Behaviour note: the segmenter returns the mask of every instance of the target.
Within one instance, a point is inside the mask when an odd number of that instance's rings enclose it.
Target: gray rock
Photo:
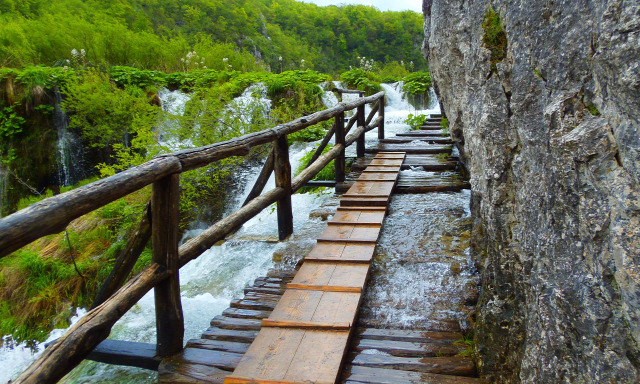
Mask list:
[[[476,329],[476,345],[480,374],[490,381],[508,383],[640,383],[640,0],[424,0],[426,42],[423,47],[450,129],[472,181],[473,251],[482,274]],[[508,42],[506,57],[492,69],[490,52],[483,43],[483,20],[490,4],[501,17]]]

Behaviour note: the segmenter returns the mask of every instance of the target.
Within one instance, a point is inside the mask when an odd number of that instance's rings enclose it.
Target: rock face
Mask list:
[[[480,373],[494,383],[640,383],[640,0],[424,0],[426,38],[424,49],[452,133],[471,178],[474,221],[473,250],[483,275],[475,337]],[[484,24],[490,6],[499,15],[507,40],[506,56],[493,62],[489,44],[483,38],[489,29]]]

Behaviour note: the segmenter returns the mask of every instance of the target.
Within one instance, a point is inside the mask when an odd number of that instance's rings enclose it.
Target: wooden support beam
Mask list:
[[[157,370],[161,360],[156,354],[156,345],[147,343],[124,341],[107,339],[102,342],[87,356],[87,360],[116,365],[130,366],[153,370]]]
[[[274,152],[273,148],[272,148],[262,169],[251,191],[245,200],[242,206],[246,206],[250,201],[257,197],[261,194],[273,171],[274,167]]]
[[[134,267],[137,260],[151,237],[151,218],[150,203],[148,203],[143,212],[141,220],[127,243],[126,247],[122,250],[115,263],[111,271],[94,300],[91,309],[95,308],[101,304],[118,290],[126,281]]]
[[[385,98],[383,95],[383,97],[379,99],[378,104],[379,108],[378,109],[378,115],[381,120],[378,126],[378,139],[381,139],[380,140],[385,138],[385,127],[384,123],[385,115]]]
[[[151,204],[152,216],[152,239],[153,253],[152,258],[154,262],[167,269],[171,274],[169,278],[156,286],[154,290],[155,296],[156,324],[157,334],[157,354],[161,357],[166,357],[181,351],[183,346],[184,328],[184,322],[180,297],[178,246],[179,181],[179,174],[172,174],[153,184]]]
[[[292,194],[291,166],[289,160],[289,151],[287,137],[283,136],[274,141],[274,169],[276,182],[276,186],[283,189],[285,192],[284,196],[279,199],[277,203],[278,231],[280,241],[284,240],[290,236],[293,232],[293,220],[291,196]]]
[[[334,161],[336,182],[340,183],[345,181],[345,168],[346,164],[344,147],[345,143],[344,117],[344,113],[341,113],[336,116],[335,125],[336,126],[335,135],[336,135],[335,140],[336,145],[342,145],[343,147],[340,151],[339,155]]]
[[[356,142],[356,148],[357,158],[361,158],[365,156],[365,133],[359,136]],[[357,107],[357,127],[366,127],[365,116],[365,109],[364,105]]]

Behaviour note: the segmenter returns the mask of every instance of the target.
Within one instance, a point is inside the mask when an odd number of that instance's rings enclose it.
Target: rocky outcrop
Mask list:
[[[425,0],[425,54],[454,138],[471,177],[474,243],[473,248],[482,276],[475,340],[480,373],[490,381],[506,383],[640,383],[640,0]],[[504,56],[492,54],[491,7],[507,40]]]

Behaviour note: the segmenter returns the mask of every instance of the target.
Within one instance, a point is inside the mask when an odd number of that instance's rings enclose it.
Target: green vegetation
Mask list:
[[[593,103],[587,103],[586,106],[589,111],[591,115],[596,116],[600,116],[601,114],[597,108]]]
[[[318,181],[330,181],[335,180],[335,167],[333,159],[311,180]],[[315,150],[308,153],[301,159],[299,167],[295,170],[294,175],[297,175],[303,171],[315,152]],[[324,190],[324,187],[301,187],[298,193],[311,193],[320,191]],[[323,149],[322,154],[324,154],[331,150],[334,147],[332,145],[328,145]],[[317,145],[316,149],[319,147]]]
[[[449,123],[447,118],[443,117],[441,119],[442,136],[448,136],[450,132],[449,129]]]
[[[455,343],[458,344],[462,344],[466,346],[467,348],[466,350],[459,353],[458,356],[472,357],[473,359],[475,356],[475,343],[473,338],[473,334],[474,333],[470,332],[462,335],[462,338],[456,341]]]
[[[277,72],[296,69],[315,69],[330,73],[338,73],[357,63],[355,56],[365,56],[382,63],[400,62],[414,63],[413,71],[427,68],[419,49],[423,36],[421,14],[414,12],[382,12],[370,6],[353,5],[320,7],[316,5],[289,0],[157,0],[152,2],[140,0],[99,1],[95,0],[32,0],[26,1],[0,0],[0,67],[15,67],[40,64],[49,66],[72,67],[121,65],[170,72],[204,69],[251,71],[266,70]]]
[[[68,320],[74,313],[74,308],[89,306],[102,283],[108,274],[115,258],[126,243],[128,236],[140,218],[141,213],[150,196],[149,187],[112,203],[73,222],[67,229],[71,250],[64,233],[45,237],[0,260],[0,335],[11,334],[16,341],[31,340],[42,341],[53,327],[66,327]],[[148,248],[140,258],[133,272],[137,273],[150,262],[151,252]],[[25,199],[20,205],[30,204],[47,196]],[[76,261],[79,273],[75,269],[73,260]]]
[[[507,37],[503,27],[500,15],[497,13],[490,7],[487,11],[482,26],[484,33],[482,40],[486,48],[490,50],[491,54],[491,70],[495,72],[497,69],[496,64],[506,58],[508,45],[507,41]]]
[[[404,120],[404,123],[410,125],[411,129],[415,130],[420,129],[420,128],[424,123],[424,122],[428,117],[429,116],[423,114],[417,115],[409,114],[407,119]]]

